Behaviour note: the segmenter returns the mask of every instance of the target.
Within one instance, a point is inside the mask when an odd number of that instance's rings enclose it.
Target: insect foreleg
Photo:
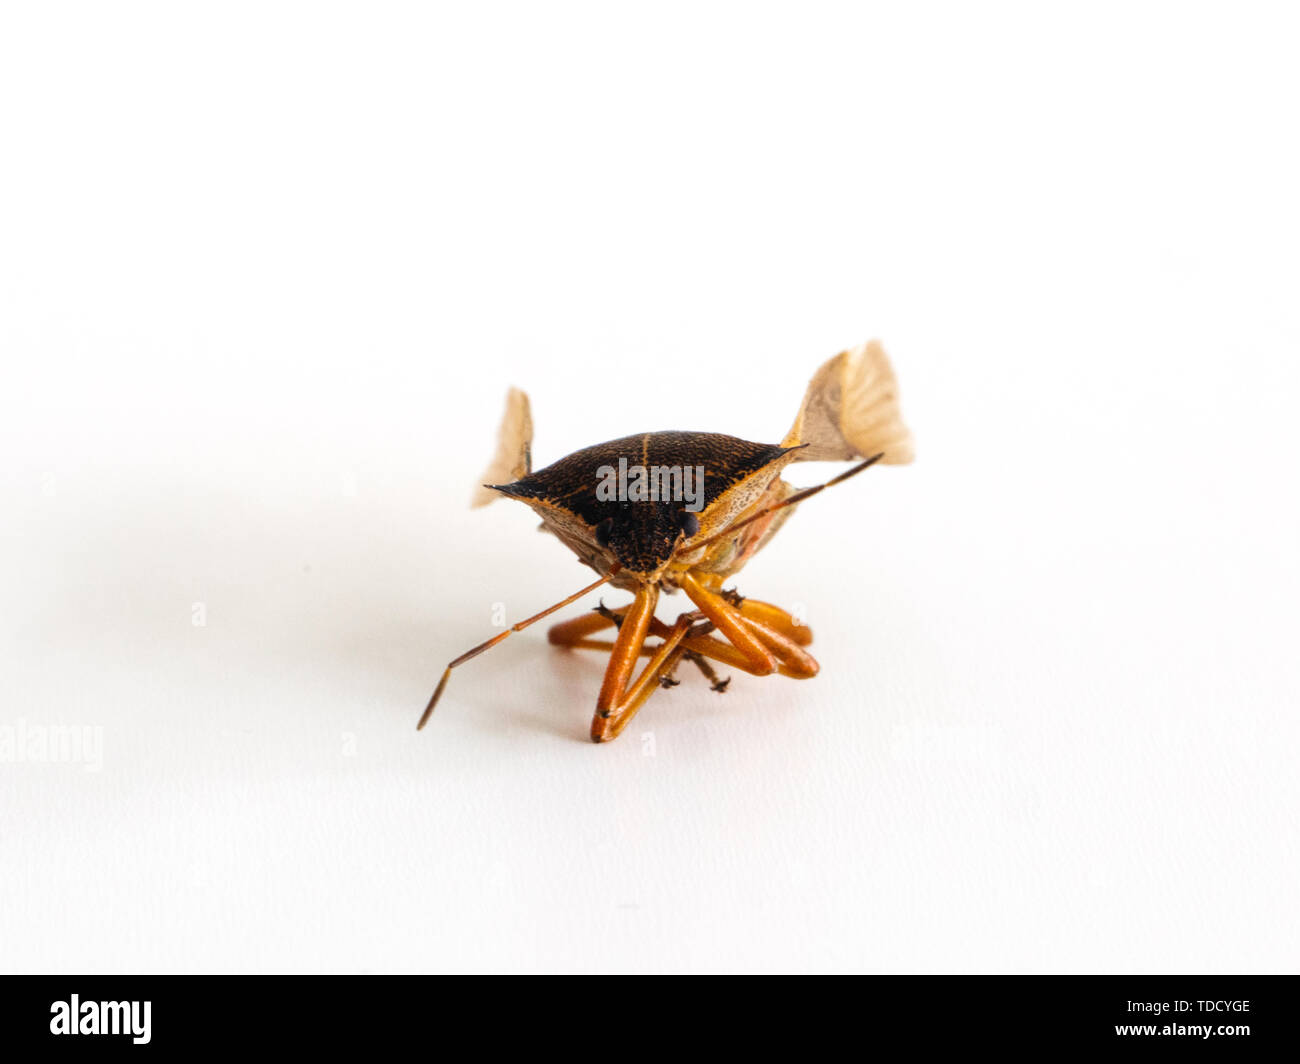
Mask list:
[[[630,686],[625,686],[640,647],[633,650],[616,646],[591,726],[591,739],[596,742],[609,741],[617,736],[654,691],[658,689],[660,678],[671,675],[684,653],[683,640],[699,619],[696,615],[689,613],[680,616],[660,645],[656,647],[648,663]],[[632,614],[621,627],[618,645],[623,643],[625,634],[629,633]],[[616,685],[618,694],[607,699],[607,692]],[[639,637],[642,644],[646,635],[643,631]]]

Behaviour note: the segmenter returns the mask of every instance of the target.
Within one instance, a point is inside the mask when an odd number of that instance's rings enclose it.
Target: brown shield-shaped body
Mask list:
[[[583,561],[603,576],[617,564],[621,568],[611,581],[622,588],[657,582],[669,591],[676,591],[675,572],[683,567],[713,569],[719,559],[735,559],[740,552],[729,542],[718,543],[699,557],[673,553],[690,540],[704,540],[768,497],[782,470],[793,458],[799,448],[759,443],[717,433],[666,431],[630,436],[585,448],[508,484],[490,486],[502,494],[529,504],[542,519],[544,528],[559,537]],[[628,471],[635,486],[637,469],[646,471],[653,497],[628,492]]]

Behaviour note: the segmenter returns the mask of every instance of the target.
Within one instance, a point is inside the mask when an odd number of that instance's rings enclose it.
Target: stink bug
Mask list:
[[[531,413],[525,393],[510,390],[496,455],[473,502],[479,506],[501,495],[527,504],[542,518],[542,529],[555,535],[600,577],[560,602],[516,624],[449,662],[418,724],[423,728],[445,689],[453,669],[604,584],[633,593],[632,603],[616,609],[604,608],[551,627],[548,640],[559,646],[602,650],[610,655],[589,734],[596,743],[615,739],[656,688],[675,684],[673,673],[683,658],[693,662],[721,690],[710,661],[753,674],[811,678],[820,668],[807,650],[812,632],[788,611],[721,587],[767,543],[799,503],[877,463],[904,464],[913,460],[912,439],[899,414],[896,379],[881,344],[873,341],[830,358],[811,379],[793,426],[780,444],[761,444],[721,434],[671,431],[633,435],[580,450],[534,473],[531,467]],[[798,490],[781,478],[785,467],[798,460],[858,460],[857,464],[823,484]],[[660,594],[684,591],[694,606],[669,625],[654,616]],[[613,640],[591,638],[607,626],[617,630]],[[636,665],[641,656],[650,658],[638,673]]]

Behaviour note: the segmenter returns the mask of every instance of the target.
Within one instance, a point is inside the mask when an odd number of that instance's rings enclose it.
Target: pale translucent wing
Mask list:
[[[531,444],[533,431],[529,400],[525,392],[515,387],[508,391],[504,415],[499,429],[497,450],[491,462],[481,477],[471,501],[471,507],[481,507],[501,496],[483,485],[510,483],[531,472]]]
[[[882,464],[906,464],[914,460],[914,440],[901,418],[895,374],[880,342],[874,341],[845,351],[826,362],[812,378],[792,428],[783,442],[784,446],[808,445],[797,454],[795,461],[844,460],[870,457],[883,451]]]

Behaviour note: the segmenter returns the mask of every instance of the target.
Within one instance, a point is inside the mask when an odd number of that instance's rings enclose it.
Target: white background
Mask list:
[[[6,5],[0,21],[0,400],[4,727],[29,736],[57,723],[102,729],[102,764],[0,763],[0,964],[5,970],[348,971],[471,970],[1294,971],[1297,953],[1297,443],[1299,245],[1296,30],[1283,5],[396,5]],[[722,698],[685,672],[610,746],[585,741],[602,663],[549,648],[540,625],[459,671],[428,730],[413,725],[445,661],[490,634],[493,603],[518,620],[591,578],[522,506],[466,509],[511,383],[532,393],[538,464],[626,432],[683,427],[778,441],[820,361],[874,335],[892,352],[920,456],[914,467],[880,468],[807,504],[738,582],[742,592],[807,610],[823,674],[808,683],[737,676]],[[810,484],[830,470],[801,465],[791,479]]]

